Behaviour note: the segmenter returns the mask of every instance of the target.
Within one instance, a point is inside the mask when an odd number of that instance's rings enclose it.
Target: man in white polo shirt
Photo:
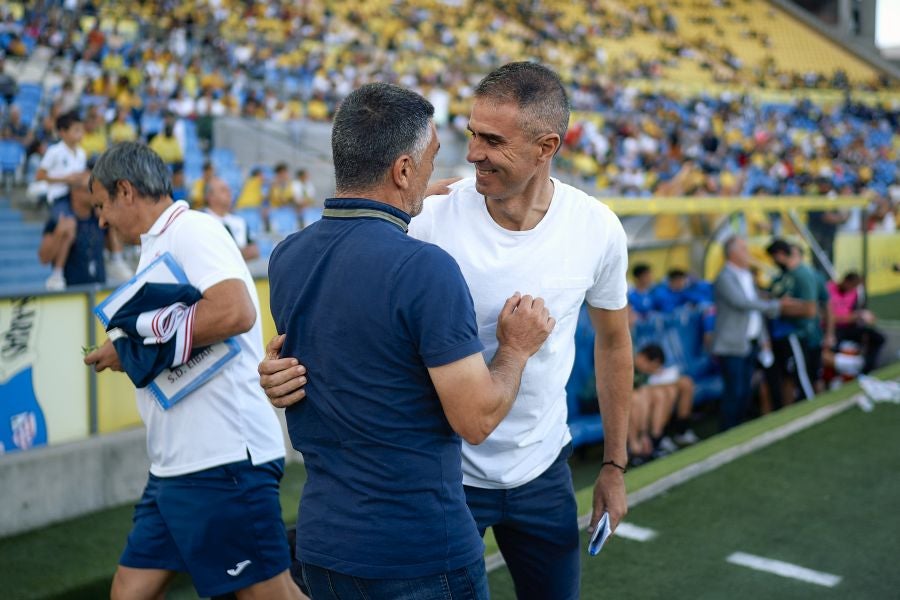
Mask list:
[[[147,428],[147,446],[151,464],[148,484],[135,511],[134,524],[112,584],[112,599],[159,598],[176,572],[189,571],[199,595],[205,597],[237,592],[238,598],[300,598],[300,592],[289,575],[290,554],[277,493],[284,466],[285,449],[278,419],[258,389],[256,371],[262,349],[259,304],[252,279],[236,245],[224,227],[211,216],[191,210],[184,201],[172,201],[169,171],[159,156],[143,144],[130,142],[113,146],[100,157],[92,170],[91,185],[101,225],[115,228],[129,243],[141,243],[140,270],[168,252],[203,297],[195,304],[191,340],[196,349],[232,338],[241,351],[207,381],[165,411],[146,387],[137,390],[138,409]],[[122,369],[114,344],[108,342],[84,359],[98,371]]]
[[[605,437],[603,463],[595,487],[590,529],[595,528],[604,511],[608,511],[614,528],[627,511],[624,479],[628,414],[633,370],[626,297],[627,246],[625,233],[617,217],[604,205],[576,189],[550,177],[550,165],[568,126],[569,109],[565,91],[556,73],[533,63],[510,63],[490,73],[477,87],[469,125],[471,137],[467,159],[476,168],[475,177],[455,183],[448,195],[426,199],[422,213],[411,221],[409,235],[442,246],[458,263],[473,295],[480,337],[488,360],[496,349],[496,316],[506,297],[516,291],[542,297],[557,320],[556,329],[525,367],[517,399],[507,416],[481,446],[463,444],[463,477],[468,505],[482,534],[491,526],[513,578],[518,598],[566,600],[579,597],[580,564],[577,512],[571,476],[566,460],[571,453],[565,388],[575,357],[574,333],[580,307],[586,299],[595,331],[595,370]],[[290,357],[262,362],[260,382],[276,407],[302,400],[305,368]],[[279,348],[277,337],[269,351]]]

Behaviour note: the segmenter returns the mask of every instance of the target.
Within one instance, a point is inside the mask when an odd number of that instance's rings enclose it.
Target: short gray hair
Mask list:
[[[360,87],[345,98],[335,116],[331,139],[337,192],[363,191],[380,183],[395,160],[405,154],[409,154],[416,163],[420,162],[432,138],[430,123],[434,110],[429,101],[414,92],[394,85],[382,83],[372,83]]]
[[[552,132],[560,136],[560,148],[567,132],[570,115],[570,106],[565,89],[558,75],[552,70],[537,63],[525,62],[513,62],[502,66],[487,75],[477,86],[474,95],[476,99],[483,99],[501,103],[511,103],[517,105],[520,110],[520,128],[529,136],[537,136]]]
[[[93,190],[93,182],[99,182],[112,197],[118,181],[129,181],[141,196],[156,201],[172,195],[171,175],[168,168],[159,155],[144,144],[136,142],[122,142],[111,147],[98,158],[93,167],[89,184],[89,189]]]

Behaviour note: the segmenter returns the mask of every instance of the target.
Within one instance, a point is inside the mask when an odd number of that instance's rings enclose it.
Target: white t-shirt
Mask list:
[[[220,222],[226,227],[240,250],[244,248],[250,243],[247,223],[242,217],[229,213],[223,217],[216,214],[207,208],[204,212]]]
[[[585,298],[592,307],[614,310],[626,307],[627,246],[625,233],[617,217],[603,204],[580,191],[553,178],[554,194],[548,212],[533,230],[517,232],[501,228],[488,213],[483,196],[476,191],[473,178],[454,183],[450,195],[426,198],[422,213],[412,220],[409,232],[413,237],[439,245],[456,259],[468,284],[474,301],[480,338],[486,349],[485,357],[489,362],[497,348],[496,329],[498,315],[507,298],[517,291],[544,298],[552,316],[557,320],[556,328],[538,352],[529,360],[523,374],[518,396],[508,415],[482,445],[474,446],[463,443],[464,484],[477,487],[506,489],[520,486],[543,474],[571,438],[567,425],[566,384],[573,366],[575,351],[574,336],[580,307]]]
[[[176,476],[246,459],[248,452],[254,465],[286,456],[279,420],[258,385],[257,367],[263,355],[261,324],[259,317],[251,330],[234,338],[242,350],[219,373],[167,411],[163,410],[146,389],[137,389],[138,409],[147,428],[147,442],[151,473],[161,477]],[[212,286],[227,279],[244,280],[258,316],[259,304],[253,280],[235,243],[220,222],[201,212],[190,210],[184,201],[177,201],[165,211],[146,234],[141,235],[141,254],[138,270],[143,269],[164,252],[169,252],[183,269],[190,283],[203,293]]]
[[[50,178],[61,178],[69,175],[86,171],[87,165],[86,155],[80,145],[74,152],[65,142],[61,141],[49,147],[40,162],[40,168],[45,170]],[[63,183],[48,183],[47,190],[47,200],[51,203],[58,198],[65,196],[69,193],[69,186]]]
[[[647,379],[647,386],[656,386],[676,384],[680,376],[680,371],[678,367],[674,365],[661,367],[658,372],[650,375]]]
[[[739,268],[727,261],[726,266],[731,269],[736,275],[746,297],[751,300],[757,300],[758,298],[752,274],[748,269]],[[760,312],[752,309],[749,313],[746,335],[749,340],[756,340],[760,335],[762,331],[762,316]]]
[[[294,202],[299,204],[307,200],[307,198],[314,199],[316,192],[315,188],[311,180],[305,182],[301,180],[297,179],[292,181],[292,191]]]

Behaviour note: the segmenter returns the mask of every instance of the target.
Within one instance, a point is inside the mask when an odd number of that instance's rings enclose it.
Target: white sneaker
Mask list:
[[[673,440],[678,444],[683,446],[695,444],[701,440],[699,438],[692,429],[688,429],[682,434],[676,435]]]
[[[118,260],[113,260],[108,263],[106,273],[107,271],[107,278],[110,282],[121,283],[130,279],[135,274],[122,259]]]
[[[66,282],[61,272],[53,272],[47,279],[45,283],[46,289],[50,291],[60,291],[66,289]]]
[[[679,449],[673,440],[668,435],[659,440],[658,449],[659,450],[667,454],[674,452]]]

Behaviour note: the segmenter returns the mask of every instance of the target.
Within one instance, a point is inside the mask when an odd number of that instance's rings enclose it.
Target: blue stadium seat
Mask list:
[[[4,185],[4,197],[8,199],[11,195],[13,181],[18,170],[24,163],[25,159],[25,150],[23,145],[19,142],[11,140],[2,140],[0,143],[0,172]]]
[[[247,224],[250,237],[256,239],[261,237],[264,228],[262,218],[258,209],[256,208],[242,208],[235,211],[234,213],[244,219]]]
[[[0,169],[5,173],[13,173],[24,163],[25,157],[25,148],[21,143],[13,140],[0,140]]]
[[[272,232],[284,237],[298,231],[298,217],[295,208],[290,206],[276,208],[271,210],[269,216],[269,221]]]
[[[275,246],[275,241],[270,237],[266,236],[262,236],[254,240],[259,248],[260,258],[264,260],[268,260]]]
[[[308,207],[303,209],[301,213],[301,219],[305,227],[310,225],[315,222],[321,220],[323,212],[323,208],[314,206],[312,207]]]
[[[604,437],[601,417],[594,408],[597,404],[594,368],[594,332],[590,320],[586,303],[580,310],[575,335],[575,358],[572,371],[566,386],[566,394],[568,413],[567,420],[572,437],[573,447],[577,448],[586,445],[600,443]]]

